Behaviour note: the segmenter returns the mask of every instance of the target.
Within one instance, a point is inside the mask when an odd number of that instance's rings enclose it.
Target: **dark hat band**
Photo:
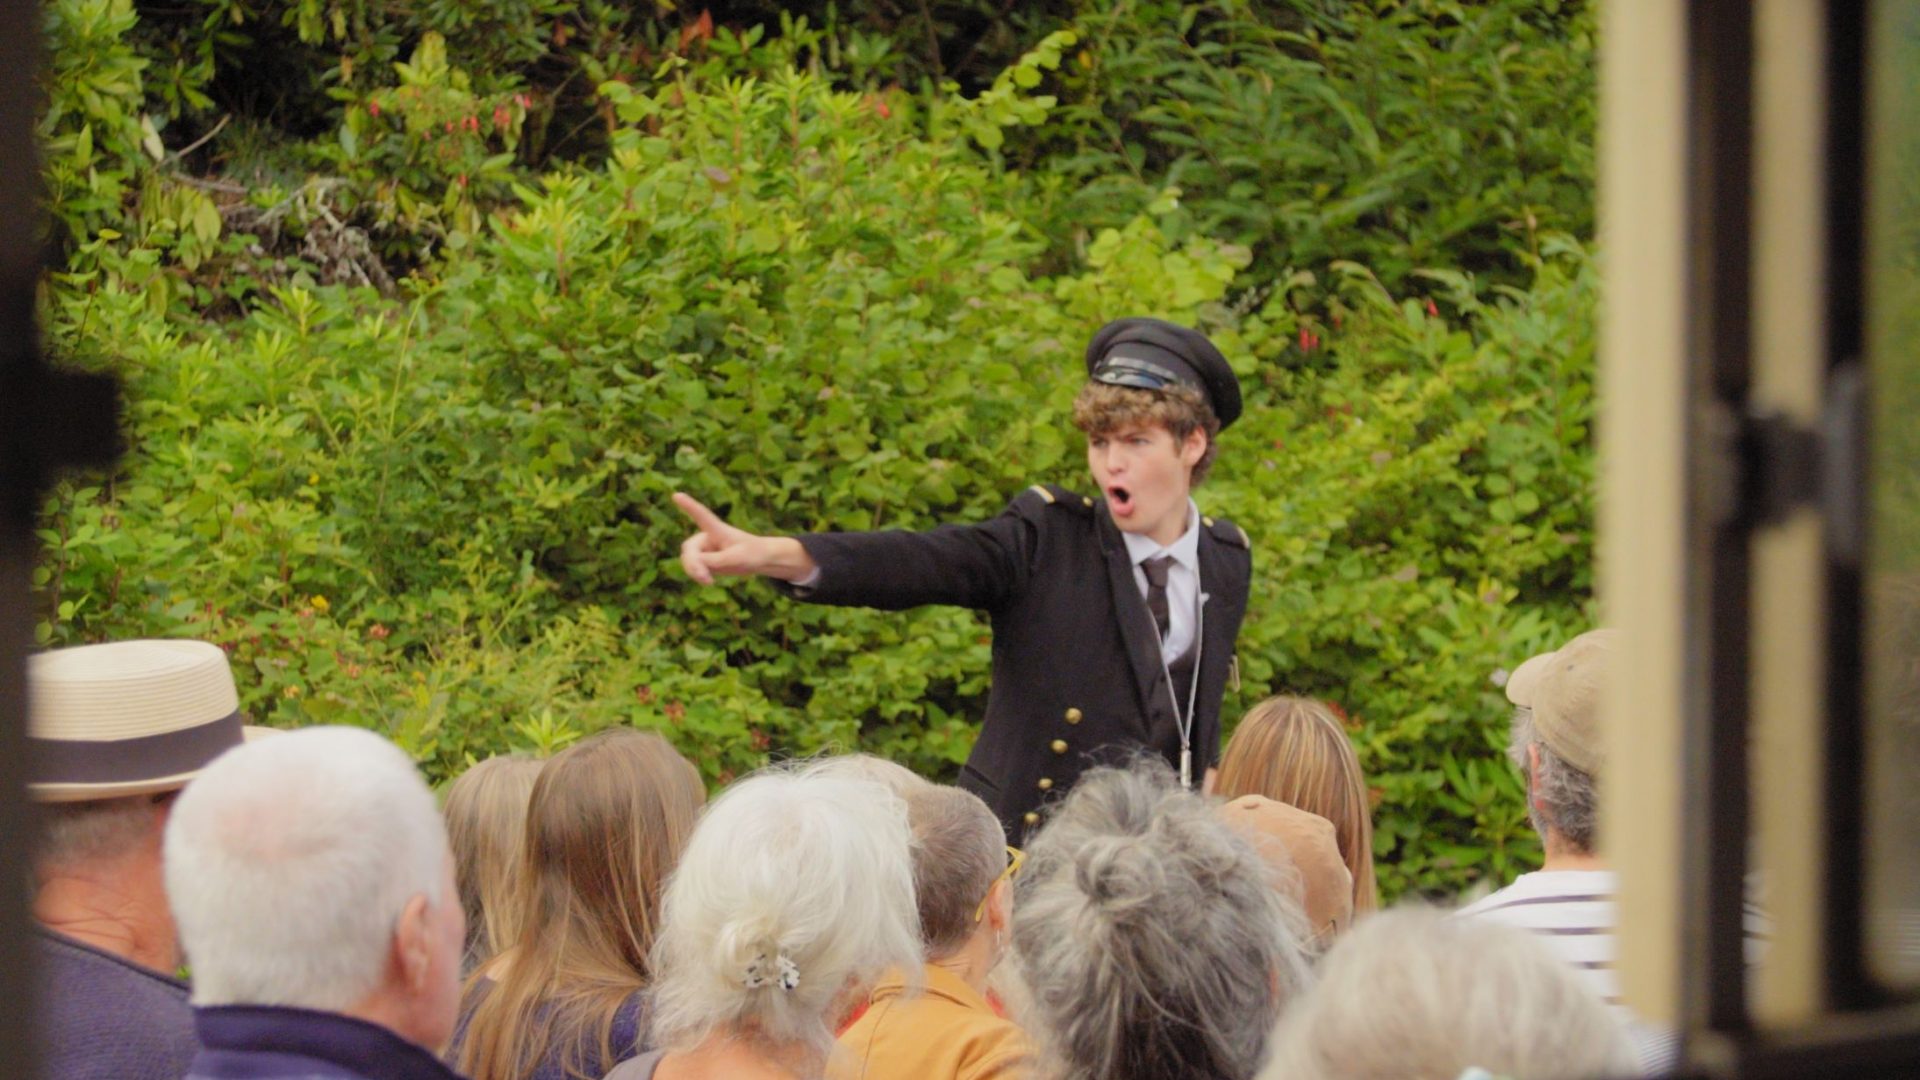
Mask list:
[[[243,716],[237,711],[214,721],[174,731],[126,739],[104,741],[29,738],[32,785],[81,784],[113,785],[139,783],[198,771],[225,751],[244,742]]]
[[[1206,395],[1205,383],[1191,365],[1169,350],[1145,342],[1129,341],[1117,345],[1095,366],[1089,378],[1110,385],[1159,390],[1175,384],[1186,385]]]

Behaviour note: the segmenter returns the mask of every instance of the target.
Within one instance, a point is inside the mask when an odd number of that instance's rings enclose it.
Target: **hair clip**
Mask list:
[[[799,985],[800,970],[786,954],[780,952],[770,966],[764,953],[747,966],[743,983],[747,989],[758,989],[775,984],[784,991],[791,991]]]

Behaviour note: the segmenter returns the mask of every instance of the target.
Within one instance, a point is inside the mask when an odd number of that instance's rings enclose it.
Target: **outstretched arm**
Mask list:
[[[673,499],[700,529],[682,544],[681,563],[693,580],[708,585],[718,576],[758,574],[776,579],[784,592],[811,602],[897,610],[928,604],[948,604],[983,609],[996,608],[1023,586],[1034,542],[1034,526],[1013,508],[989,521],[967,525],[943,525],[925,532],[899,531],[814,533],[796,537],[764,537],[733,527],[691,497],[676,492]]]
[[[709,508],[687,494],[676,492],[672,497],[676,505],[693,520],[698,529],[681,545],[681,562],[688,575],[699,584],[711,585],[716,576],[763,575],[791,583],[803,580],[816,570],[816,563],[800,543],[793,538],[760,536],[729,525]]]

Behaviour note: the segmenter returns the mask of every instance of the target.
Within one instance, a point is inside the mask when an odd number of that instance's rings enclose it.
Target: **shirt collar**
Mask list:
[[[929,961],[924,967],[921,991],[928,996],[939,997],[976,1011],[993,1012],[992,1007],[984,997],[970,986],[958,975]],[[870,1000],[877,1002],[883,998],[904,996],[907,991],[905,974],[896,970],[889,973],[878,982],[871,993]]]
[[[1123,531],[1122,536],[1132,563],[1137,565],[1150,558],[1163,554],[1169,555],[1182,565],[1198,573],[1197,551],[1200,526],[1200,512],[1191,497],[1188,501],[1189,512],[1187,530],[1170,546],[1163,548],[1147,536]]]

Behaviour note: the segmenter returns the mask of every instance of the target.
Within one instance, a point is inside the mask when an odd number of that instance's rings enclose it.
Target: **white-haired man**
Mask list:
[[[406,755],[371,732],[349,728],[314,728],[249,745],[223,755],[175,805],[165,840],[167,887],[194,976],[195,1022],[200,1048],[186,1074],[189,1080],[352,1078],[359,1080],[448,1080],[456,1075],[435,1056],[455,1026],[464,926],[445,830],[431,793]]]
[[[34,1022],[45,1080],[178,1080],[196,1048],[187,985],[176,977],[181,958],[163,884],[161,836],[176,796],[199,769],[245,738],[233,681],[223,650],[204,641],[121,641],[46,651],[29,658],[29,793],[36,806],[32,891],[36,996]]]

